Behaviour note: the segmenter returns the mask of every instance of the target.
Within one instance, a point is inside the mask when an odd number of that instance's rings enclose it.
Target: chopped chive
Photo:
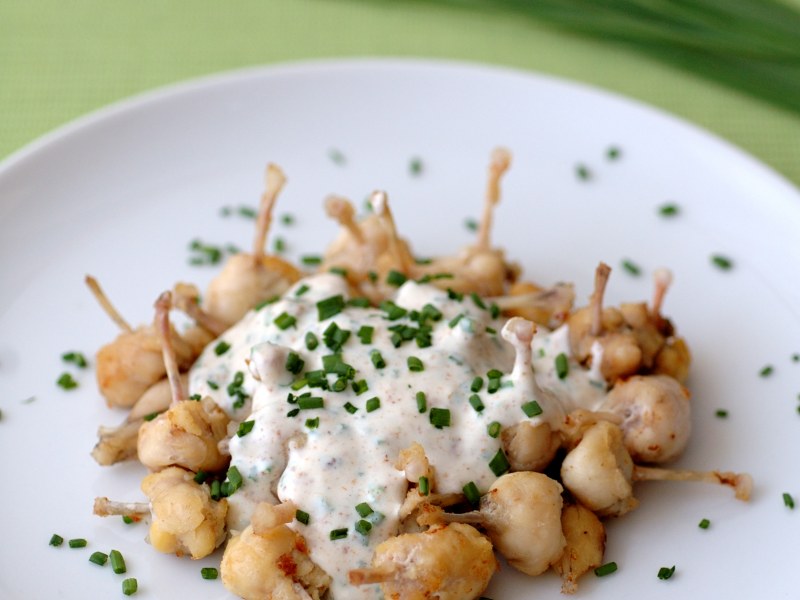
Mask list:
[[[432,263],[433,262],[433,258],[421,257],[415,257],[414,262],[415,260],[415,264],[420,265],[427,265]]]
[[[672,217],[678,215],[680,211],[679,205],[672,203],[668,203],[660,206],[658,210],[659,214],[664,217]]]
[[[710,520],[706,518],[704,518],[699,522],[698,527],[702,529],[708,529],[710,525]]]
[[[218,578],[218,569],[211,567],[205,567],[201,569],[201,577],[205,580],[214,580]]]
[[[497,438],[501,431],[501,425],[498,421],[494,421],[487,426],[487,432],[489,436],[493,438]]]
[[[309,331],[305,336],[305,344],[308,350],[312,351],[317,348],[319,343],[318,339],[314,333]]]
[[[420,391],[416,393],[416,401],[418,412],[421,414],[427,411],[427,401],[425,392]]]
[[[326,373],[332,373],[351,380],[355,375],[355,368],[344,362],[339,354],[322,356],[323,368]]]
[[[448,288],[447,290],[448,298],[459,302],[463,301],[463,293],[458,292],[452,289],[453,288]]]
[[[569,369],[568,359],[566,354],[562,352],[557,355],[555,359],[555,366],[557,375],[559,379],[564,379],[568,375]]]
[[[381,369],[386,367],[386,363],[381,354],[377,349],[373,349],[370,353],[370,358],[372,363],[376,369]]]
[[[367,502],[363,502],[355,506],[356,512],[363,518],[365,518],[374,512],[374,511]]]
[[[310,514],[297,508],[295,515],[295,519],[299,522],[305,525],[308,525],[310,520]]]
[[[765,365],[759,372],[759,376],[762,377],[766,377],[770,376],[773,372],[775,368],[771,365]]]
[[[221,499],[222,496],[221,491],[221,484],[219,480],[215,480],[211,482],[210,491],[210,495],[212,499],[217,501]]]
[[[442,429],[444,427],[449,427],[451,423],[451,414],[449,409],[435,408],[430,408],[429,419],[431,424],[438,429]]]
[[[721,418],[727,418],[729,414],[727,410],[723,409],[717,409],[715,413],[716,417]]]
[[[510,465],[505,454],[502,449],[499,449],[495,455],[488,464],[489,467],[496,476],[499,477],[510,470]]]
[[[243,437],[252,431],[255,423],[254,419],[248,421],[240,422],[237,432],[237,437]]]
[[[575,166],[575,173],[578,178],[583,181],[588,181],[591,177],[591,172],[587,166],[583,164],[579,164]]]
[[[526,403],[521,406],[522,411],[530,418],[540,415],[543,411],[541,407],[537,401],[533,400],[527,403]]]
[[[486,327],[485,330],[487,334],[495,334],[497,333],[496,329],[495,329],[491,327]]]
[[[403,317],[408,314],[407,310],[403,308],[398,306],[393,302],[389,300],[381,302],[379,306],[380,310],[386,313],[388,320],[392,321],[397,320]]]
[[[134,518],[128,515],[122,515],[122,520],[124,523],[129,525],[135,523],[136,521]],[[195,479],[195,481],[197,476],[196,474]]]
[[[395,270],[391,270],[388,274],[386,279],[386,283],[391,286],[398,287],[405,283],[408,279],[406,275],[400,272]]]
[[[618,567],[616,562],[609,562],[594,569],[594,572],[597,577],[602,577],[610,574],[617,571]]]
[[[335,274],[340,276],[344,278],[346,278],[348,273],[346,269],[342,267],[338,267],[334,266],[329,269],[329,273]]]
[[[90,556],[88,560],[96,565],[103,566],[107,563],[108,559],[108,555],[100,551],[96,551]]]
[[[338,166],[342,166],[345,165],[346,161],[345,155],[337,148],[331,148],[328,152],[328,157],[332,162]]]
[[[212,380],[207,380],[206,383],[210,389],[215,390],[215,391],[219,389],[219,384],[216,382]]]
[[[302,284],[295,292],[295,296],[298,297],[302,296],[310,290],[309,286],[305,284]]]
[[[308,387],[316,388],[327,389],[328,383],[326,374],[324,370],[316,370],[312,371],[308,371],[305,375],[308,382]]]
[[[300,373],[305,365],[305,361],[296,353],[292,351],[287,356],[285,363],[285,367],[287,371],[293,374],[297,374]]]
[[[423,496],[428,496],[430,491],[429,486],[429,479],[425,476],[420,476],[418,484],[419,488],[419,493]]]
[[[86,547],[87,543],[88,543],[87,540],[81,538],[77,538],[75,539],[70,539],[68,542],[69,547],[72,548],[81,548]]]
[[[138,589],[138,583],[136,578],[127,578],[122,581],[122,591],[124,595],[128,596],[132,595],[136,593]]]
[[[493,394],[497,392],[500,388],[502,384],[501,378],[489,378],[487,386],[487,391],[489,394]]]
[[[347,402],[344,406],[345,409],[348,413],[353,414],[359,409],[351,403]]]
[[[481,400],[480,396],[478,394],[474,394],[470,396],[469,401],[470,405],[474,408],[475,411],[479,413],[483,411],[485,407]]]
[[[65,390],[70,390],[78,387],[78,383],[74,379],[70,373],[64,372],[59,377],[56,382],[58,386]]]
[[[285,213],[281,215],[280,219],[282,224],[288,226],[290,226],[294,224],[295,220],[294,216],[289,213]]]
[[[473,292],[470,295],[470,296],[474,304],[479,308],[483,310],[488,310],[487,306],[477,293]]]
[[[784,505],[790,509],[794,509],[795,505],[793,498],[789,493],[783,493],[782,498],[783,496],[783,499]]]
[[[144,416],[143,420],[148,422],[153,420],[162,412],[156,412],[150,413]]]
[[[243,485],[243,479],[237,467],[235,466],[230,466],[226,474],[227,479],[229,484],[229,493],[225,495],[231,495]]]
[[[340,392],[344,391],[347,387],[348,382],[347,378],[343,377],[339,377],[334,383],[331,387],[332,391],[336,392]]]
[[[198,401],[198,402],[202,400],[202,396],[199,394],[193,394],[189,396],[189,400],[194,401]]]
[[[269,305],[276,303],[280,298],[279,296],[274,296],[262,301],[255,305],[254,309],[256,312],[260,310]]]
[[[407,360],[407,364],[410,371],[415,372],[419,372],[424,371],[424,366],[421,360],[414,356],[409,356]]]
[[[322,258],[317,255],[306,255],[301,257],[301,261],[304,265],[309,266],[316,266],[322,264]]]
[[[458,314],[452,319],[447,323],[450,328],[454,328],[464,316],[463,312]]]
[[[340,528],[338,529],[331,530],[329,536],[332,541],[343,539],[348,536],[348,528]]]
[[[283,312],[275,318],[273,322],[279,329],[284,330],[288,329],[290,327],[295,326],[296,322],[296,317],[292,316],[285,312]]]
[[[374,411],[379,409],[381,405],[379,397],[374,397],[366,401],[365,408],[367,413],[370,413]]]
[[[365,379],[357,381],[352,382],[352,388],[356,395],[360,395],[365,392],[369,389],[369,387]]]
[[[721,270],[730,270],[733,266],[732,260],[724,256],[720,255],[711,255],[711,262],[717,267]]]
[[[252,207],[241,205],[236,209],[239,215],[245,218],[255,219],[257,216],[257,210]]]
[[[324,402],[323,398],[319,397],[299,397],[298,400],[297,405],[301,410],[305,410],[320,409],[324,407]]]
[[[666,580],[670,579],[673,575],[676,567],[672,566],[671,568],[661,567],[658,572],[657,577],[661,580]]]
[[[610,146],[606,151],[606,155],[607,159],[612,161],[618,159],[621,155],[621,151],[619,147],[615,146]]]
[[[278,254],[285,252],[286,248],[286,243],[284,239],[280,237],[276,237],[274,241],[273,246],[275,253]]]
[[[369,299],[365,297],[358,297],[356,298],[352,298],[347,301],[347,305],[351,307],[364,308],[368,308],[372,305]]]
[[[354,528],[357,532],[365,536],[369,534],[373,526],[369,521],[362,519],[355,524]]]
[[[468,502],[474,506],[478,505],[480,501],[480,493],[475,483],[471,481],[463,486],[462,490]]]
[[[112,569],[115,574],[122,574],[126,572],[126,567],[124,559],[121,553],[117,550],[110,550],[109,557]]]
[[[483,386],[483,378],[477,375],[473,380],[470,386],[470,390],[475,393],[480,392]]]
[[[202,470],[198,470],[193,479],[196,483],[200,484],[204,483],[209,476],[209,473],[201,469]]]
[[[368,344],[372,343],[372,338],[374,331],[374,327],[365,325],[361,326],[357,333],[357,335],[363,344]]]
[[[422,173],[423,169],[423,165],[422,160],[418,157],[413,157],[409,162],[409,171],[412,176],[418,176]]]
[[[792,353],[791,360],[794,362],[800,362],[800,353],[794,353],[793,355]]]
[[[502,377],[503,373],[503,372],[497,369],[492,369],[487,372],[487,378],[490,379],[498,379]]]
[[[86,368],[88,365],[88,361],[82,353],[75,351],[71,351],[61,355],[62,361],[75,364],[78,368]]]
[[[312,419],[306,419],[305,424],[305,426],[309,429],[315,429],[319,427],[320,420],[319,417],[316,417]]]
[[[323,321],[340,313],[345,308],[345,302],[342,295],[336,295],[322,300],[316,303],[318,311],[318,320]]]
[[[464,226],[470,231],[475,232],[478,230],[479,224],[477,220],[473,218],[466,218],[464,221]]]
[[[58,547],[62,545],[64,541],[63,537],[57,534],[53,534],[50,539],[49,544],[51,546]]]
[[[378,274],[374,271],[370,270],[367,274],[369,279],[372,284],[376,283],[378,279]],[[368,205],[371,210],[371,204],[368,203]]]
[[[629,259],[625,259],[621,261],[622,267],[631,275],[637,277],[641,275],[641,268],[636,264]]]

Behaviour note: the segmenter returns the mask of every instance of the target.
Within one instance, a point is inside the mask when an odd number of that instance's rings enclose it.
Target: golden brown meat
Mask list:
[[[561,518],[562,528],[566,541],[566,546],[560,560],[553,565],[555,570],[562,578],[562,594],[574,594],[578,588],[577,580],[584,574],[603,564],[606,539],[605,529],[599,518],[590,510],[579,504],[572,504],[564,507]]]

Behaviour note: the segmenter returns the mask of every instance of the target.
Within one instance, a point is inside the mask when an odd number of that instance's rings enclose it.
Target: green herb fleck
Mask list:
[[[419,176],[423,171],[423,165],[422,160],[418,157],[413,157],[409,162],[409,171],[412,176]]]
[[[782,498],[783,496],[783,499],[784,505],[790,509],[794,509],[795,508],[795,504],[792,496],[788,493],[783,493]]]
[[[501,426],[500,422],[494,421],[487,426],[487,434],[493,438],[497,438],[501,431]]]
[[[668,203],[660,206],[658,210],[659,214],[664,217],[672,217],[677,216],[680,212],[680,207],[676,204],[672,203]]]
[[[107,563],[108,559],[108,555],[102,552],[99,551],[92,553],[88,560],[94,564],[101,566],[103,566]]]
[[[64,353],[61,357],[64,362],[72,363],[81,368],[86,368],[88,365],[88,361],[82,353],[75,351],[69,351],[71,352]]]
[[[416,401],[418,412],[421,414],[425,413],[427,409],[427,401],[425,392],[419,390],[416,394]]]
[[[77,388],[79,384],[75,380],[70,373],[64,372],[59,377],[56,382],[58,386],[65,390],[69,390]]]
[[[237,432],[237,437],[243,437],[251,432],[254,426],[255,422],[253,419],[248,421],[240,422]]]
[[[628,259],[623,259],[621,262],[622,267],[631,275],[637,277],[641,275],[641,268],[635,263]]]
[[[445,427],[449,427],[451,423],[451,414],[449,409],[435,408],[430,408],[429,419],[431,424],[438,429],[441,429]]]
[[[705,518],[704,518],[699,522],[698,527],[702,529],[708,529],[710,525],[711,524],[709,519]]]
[[[610,562],[605,564],[594,569],[594,572],[597,577],[603,577],[608,575],[618,570],[617,562]]]
[[[201,577],[205,580],[214,580],[218,578],[218,569],[211,567],[205,567],[201,569]]]
[[[720,255],[712,255],[711,260],[712,264],[722,270],[726,271],[732,269],[733,265],[732,260],[727,257]]]
[[[49,544],[49,545],[54,547],[58,547],[62,545],[64,541],[63,537],[57,534],[53,534],[50,539]]]
[[[533,400],[527,403],[526,403],[521,406],[522,411],[530,418],[540,415],[543,411],[541,407],[537,401]]]
[[[759,371],[759,375],[762,377],[767,377],[771,375],[773,373],[774,369],[772,365],[766,365]]]
[[[660,568],[657,575],[660,580],[666,580],[670,579],[673,575],[676,567],[672,566],[671,568],[663,567]]]
[[[305,525],[308,525],[310,520],[310,514],[297,508],[295,518],[297,521]]]
[[[132,595],[136,593],[138,589],[138,583],[136,578],[127,578],[122,581],[122,591],[124,595],[128,596]]]

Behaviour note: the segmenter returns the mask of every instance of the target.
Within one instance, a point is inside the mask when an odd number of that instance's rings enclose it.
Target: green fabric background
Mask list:
[[[692,121],[741,146],[800,185],[800,117],[641,56],[626,48],[565,33],[543,24],[500,12],[467,10],[425,3],[364,0],[212,0],[176,1],[154,0],[0,0],[0,159],[40,135],[80,115],[126,96],[188,78],[240,67],[323,57],[378,56],[440,57],[507,65],[571,78],[634,97]]]

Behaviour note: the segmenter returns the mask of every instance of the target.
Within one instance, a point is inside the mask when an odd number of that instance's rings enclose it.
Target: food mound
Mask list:
[[[561,575],[563,593],[575,593],[579,577],[604,563],[605,521],[636,509],[633,482],[651,480],[707,481],[731,486],[739,499],[748,500],[752,481],[744,473],[673,471],[659,466],[678,458],[689,441],[691,402],[685,384],[690,362],[688,346],[661,311],[671,274],[657,270],[653,301],[603,306],[610,268],[600,262],[588,306],[575,309],[573,285],[560,283],[546,289],[520,279],[520,272],[490,240],[492,212],[500,197],[500,179],[511,163],[507,150],[492,153],[484,211],[475,243],[452,256],[421,260],[398,234],[385,192],[373,193],[368,216],[359,220],[345,198],[328,197],[324,207],[343,227],[313,274],[263,252],[274,206],[285,179],[278,166],[268,165],[252,253],[234,254],[200,300],[197,288],[184,283],[158,296],[153,324],[133,329],[118,315],[93,278],[86,281],[123,333],[97,353],[98,386],[109,405],[131,408],[124,424],[101,430],[93,455],[101,466],[136,458],[152,472],[141,482],[148,504],[95,499],[95,513],[149,519],[149,543],[158,551],[200,559],[225,546],[220,569],[224,586],[242,598],[437,598],[441,600],[479,598],[498,568],[496,551],[513,567],[533,577],[552,569]],[[180,333],[170,323],[170,311],[178,309],[195,323]]]

